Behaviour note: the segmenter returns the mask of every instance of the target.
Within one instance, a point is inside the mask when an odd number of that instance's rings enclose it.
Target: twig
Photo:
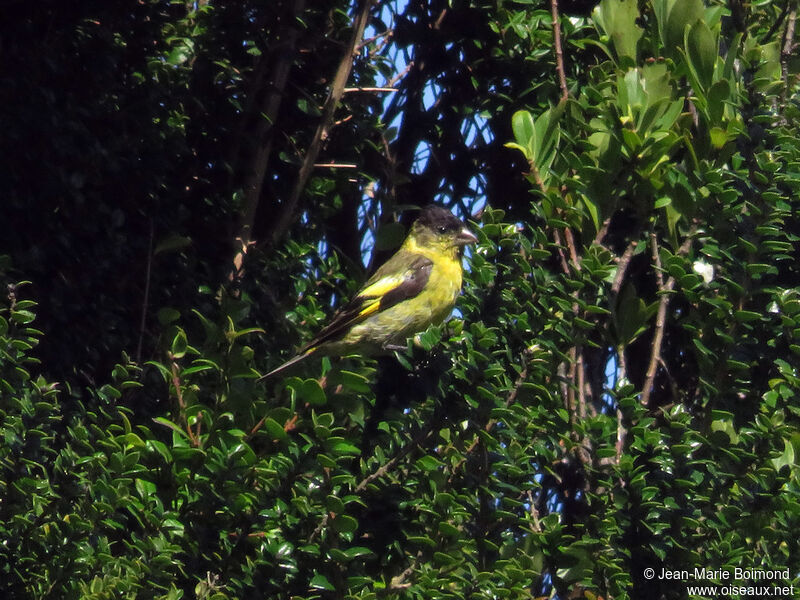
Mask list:
[[[274,139],[273,130],[278,117],[290,71],[295,58],[296,46],[299,31],[297,25],[291,25],[282,44],[269,84],[269,90],[260,109],[261,116],[254,137],[257,142],[257,146],[250,170],[243,186],[245,201],[237,226],[235,241],[233,268],[229,275],[229,281],[235,281],[242,276],[244,257],[252,245],[252,231],[263,188]],[[252,96],[247,98],[248,104],[254,103],[262,79],[266,73],[266,58],[262,58],[256,73],[256,81],[252,91]],[[304,9],[305,0],[295,0],[289,22],[294,23]],[[245,137],[243,120],[241,135],[237,137],[236,156],[241,138]],[[247,120],[251,109],[242,116]],[[232,162],[237,157],[233,155]]]
[[[576,346],[572,346],[569,351],[569,371],[567,377],[568,382],[566,402],[571,424],[574,424],[575,404],[575,385],[577,365],[577,350]]]
[[[344,88],[342,93],[367,92],[388,92],[395,93],[399,91],[399,89],[391,87],[355,87],[353,88]]]
[[[354,21],[352,34],[336,73],[328,96],[324,105],[320,122],[309,146],[299,172],[297,181],[288,200],[282,207],[282,211],[278,216],[271,235],[273,242],[282,236],[291,223],[301,195],[311,174],[317,157],[321,149],[323,141],[327,139],[329,130],[333,121],[334,113],[344,93],[345,86],[353,66],[353,59],[357,46],[363,35],[374,0],[362,0],[361,10]]]
[[[441,26],[442,23],[448,11],[447,7],[440,12],[440,13],[433,25],[432,29],[436,30],[440,30]]]
[[[200,429],[200,419],[201,413],[198,413],[198,421],[197,436],[192,429],[186,412],[187,406],[183,396],[183,392],[181,386],[179,367],[177,363],[170,354],[171,364],[171,377],[179,407],[181,420],[184,422],[187,434],[192,447],[200,447],[200,441],[199,437]]]
[[[410,584],[405,583],[405,579],[416,569],[418,562],[422,556],[422,552],[420,550],[411,565],[398,575],[392,578],[389,585],[389,590],[403,590],[409,588]]]
[[[782,74],[785,86],[783,93],[784,102],[789,86],[789,58],[793,55],[795,30],[797,15],[797,10],[796,5],[790,12],[787,24],[780,58]]]
[[[596,235],[593,241],[593,244],[597,245],[601,244],[607,233],[610,223],[610,217],[607,217],[603,222]]]
[[[624,424],[623,418],[623,414],[617,402],[616,412],[617,426],[617,439],[615,447],[616,453],[615,460],[618,465],[622,454],[627,436],[627,429]],[[618,372],[617,381],[627,379],[627,366],[624,353],[624,347],[620,344],[617,349]]]
[[[147,257],[145,286],[142,304],[140,323],[140,330],[136,353],[136,362],[141,363],[143,344],[143,339],[145,334],[147,310],[149,303],[149,299],[151,279],[154,238],[154,224],[152,216],[149,221],[149,239]]]
[[[664,282],[658,246],[656,232],[651,232],[651,242],[653,258],[656,269],[656,276],[659,292],[661,296],[657,313],[650,359],[640,400],[644,406],[648,406],[659,362],[661,358],[661,350],[666,322],[666,314],[671,298],[671,293],[676,282],[675,278],[671,276]],[[696,228],[695,224],[678,251],[679,255],[686,254],[691,246]]]
[[[560,232],[554,228],[553,231],[553,236],[557,246],[557,250],[562,270],[565,275],[569,275],[570,271],[568,262],[563,250],[565,246],[561,238]]]
[[[561,35],[560,20],[558,6],[558,0],[550,0],[553,25],[554,47],[555,45],[557,71],[559,76],[559,82],[561,90],[561,100],[569,98],[569,93],[567,85],[564,63],[564,59],[561,40]]]
[[[530,353],[527,349],[523,354],[523,359],[524,365],[512,389],[509,393],[504,403],[504,407],[507,408],[515,402],[521,388],[527,379],[528,373],[527,360],[525,360]],[[457,464],[453,467],[451,475],[448,482],[451,483],[455,474],[467,460],[467,456],[477,447],[480,438],[476,435],[469,447],[465,450],[464,455]],[[496,419],[491,419],[484,425],[484,430],[488,433],[495,427],[498,422]]]
[[[536,503],[530,490],[526,491],[527,496],[530,506],[529,512],[531,516],[532,520],[531,529],[534,533],[541,533],[541,527],[538,516],[538,511],[536,507]]]
[[[674,377],[670,371],[668,366],[661,356],[659,359],[659,363],[661,367],[664,371],[668,379],[672,396],[673,402],[677,403],[679,399],[678,387]]]
[[[348,163],[316,163],[312,166],[319,168],[329,168],[333,169],[340,168],[350,169],[354,169],[358,168],[358,164]]]
[[[565,237],[567,242],[567,246],[569,250],[571,259],[573,262],[577,271],[581,270],[580,262],[578,258],[577,249],[571,227],[567,227],[565,230]]]
[[[634,252],[638,245],[639,239],[632,239],[619,259],[617,266],[617,270],[611,288],[611,305],[612,309],[611,316],[614,326],[618,331],[617,310],[617,298],[621,289],[625,276]],[[622,413],[617,405],[616,411],[617,425],[616,460],[617,465],[621,456],[627,434],[627,431],[624,426]],[[627,367],[625,357],[625,347],[621,344],[616,347],[617,355],[618,368],[620,372],[619,379],[623,379],[627,377]]]
[[[646,374],[645,383],[642,392],[641,401],[643,405],[648,406],[652,387],[660,358],[661,346],[663,339],[666,317],[666,313],[669,301],[669,289],[665,286],[656,233],[652,231],[651,236],[651,245],[653,262],[655,266],[658,289],[660,294],[662,294],[657,313],[650,360]]]
[[[414,65],[414,60],[409,61],[405,68],[401,72],[397,73],[394,77],[387,82],[390,87],[392,86],[408,74],[408,73]]]
[[[779,28],[780,28],[789,12],[790,5],[793,4],[793,0],[787,0],[782,8],[780,13],[767,32],[759,41],[759,45],[766,45]]]
[[[359,492],[364,490],[368,484],[384,475],[393,468],[401,460],[414,449],[425,441],[431,435],[433,427],[433,423],[429,423],[425,428],[420,431],[418,435],[402,448],[400,452],[389,461],[374,472],[365,478],[356,486],[355,491]]]
[[[577,377],[578,397],[578,415],[580,419],[585,419],[587,415],[585,388],[584,359],[581,345],[577,345],[576,350],[577,359],[576,362]]]
[[[432,434],[434,423],[429,423],[391,459],[372,473],[360,481],[355,488],[356,493],[363,491],[371,482],[383,476],[396,466],[402,459],[427,439]],[[322,531],[326,527],[330,517],[330,513],[326,513],[309,538],[310,542],[314,540]]]
[[[619,294],[626,272],[633,254],[638,244],[639,239],[633,239],[628,245],[619,260],[617,266],[617,271],[611,287],[611,294],[615,297]]]

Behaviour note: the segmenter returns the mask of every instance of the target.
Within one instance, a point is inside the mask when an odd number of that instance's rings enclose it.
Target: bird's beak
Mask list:
[[[466,228],[461,230],[455,239],[456,245],[461,246],[465,246],[471,244],[477,243],[478,241],[477,237],[471,232]]]

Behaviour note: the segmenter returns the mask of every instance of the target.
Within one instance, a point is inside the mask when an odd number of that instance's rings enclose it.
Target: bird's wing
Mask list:
[[[312,340],[304,348],[302,352],[334,339],[371,315],[418,295],[424,288],[430,276],[433,265],[432,261],[424,256],[401,251],[388,260],[367,282],[357,295],[334,315],[331,322]]]

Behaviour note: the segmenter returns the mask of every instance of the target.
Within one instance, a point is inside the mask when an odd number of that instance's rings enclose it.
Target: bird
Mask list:
[[[429,205],[421,209],[401,247],[368,280],[353,298],[336,312],[329,323],[292,358],[259,378],[259,381],[278,375],[298,363],[312,356],[342,356],[356,353],[366,356],[377,355],[404,348],[408,338],[434,324],[440,324],[451,312],[462,288],[462,268],[461,259],[464,247],[477,242],[477,238],[465,224],[448,210],[438,205]]]

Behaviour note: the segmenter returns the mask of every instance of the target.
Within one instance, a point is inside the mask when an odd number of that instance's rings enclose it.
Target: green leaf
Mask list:
[[[718,43],[716,38],[704,21],[697,21],[687,30],[685,43],[689,65],[696,77],[701,88],[704,92],[710,89],[714,72],[714,67],[718,54]]]
[[[156,255],[181,250],[190,246],[192,242],[191,238],[173,233],[167,236],[156,244],[152,254]]]
[[[355,546],[347,549],[343,552],[347,557],[351,559],[358,558],[364,556],[369,556],[374,553],[368,548],[359,546]]]
[[[702,0],[654,0],[654,6],[666,53],[673,56],[677,55],[677,50],[684,46],[684,33],[687,28],[704,17],[704,8]]]
[[[358,521],[354,518],[348,515],[343,514],[339,514],[332,520],[332,525],[335,530],[340,533],[350,533],[355,531],[358,527]]]
[[[154,417],[153,421],[161,425],[168,427],[181,436],[188,439],[188,435],[186,431],[181,427],[169,420],[163,417]]]
[[[312,406],[321,406],[327,404],[327,398],[325,392],[322,388],[319,381],[315,379],[304,379],[297,390],[298,398]]]
[[[309,586],[314,589],[317,589],[331,591],[335,591],[335,588],[324,575],[317,573],[312,578],[309,583]]]
[[[524,154],[528,160],[533,160],[535,155],[536,141],[536,136],[534,121],[531,113],[526,110],[521,110],[514,113],[512,117],[512,128],[517,146]]]
[[[712,124],[718,124],[722,123],[726,104],[730,99],[731,91],[729,82],[724,78],[713,83],[709,89],[706,96],[709,121]],[[716,147],[722,147],[724,143],[720,145],[715,144]]]
[[[171,348],[171,354],[174,359],[179,359],[185,356],[188,346],[187,338],[185,332],[179,328],[172,341]]]
[[[793,467],[795,464],[795,454],[794,447],[788,439],[784,439],[784,450],[780,456],[771,460],[772,464],[776,471],[780,471],[782,467],[787,466]]]
[[[745,310],[739,310],[734,313],[735,319],[740,322],[750,322],[762,319],[761,313]]]
[[[278,441],[282,441],[286,439],[288,435],[283,425],[271,418],[265,418],[263,426],[265,430],[269,435],[271,439]]]
[[[161,325],[167,325],[173,322],[178,320],[181,316],[179,311],[173,308],[168,307],[160,308],[157,314],[157,319]]]
[[[335,454],[340,455],[357,455],[361,454],[361,450],[357,447],[347,442],[341,441],[335,443],[331,445],[330,451]]]
[[[634,65],[637,59],[637,45],[644,32],[642,28],[637,25],[636,21],[640,16],[636,0],[603,0],[593,10],[592,17],[596,24],[611,40],[618,57],[628,57]]]

